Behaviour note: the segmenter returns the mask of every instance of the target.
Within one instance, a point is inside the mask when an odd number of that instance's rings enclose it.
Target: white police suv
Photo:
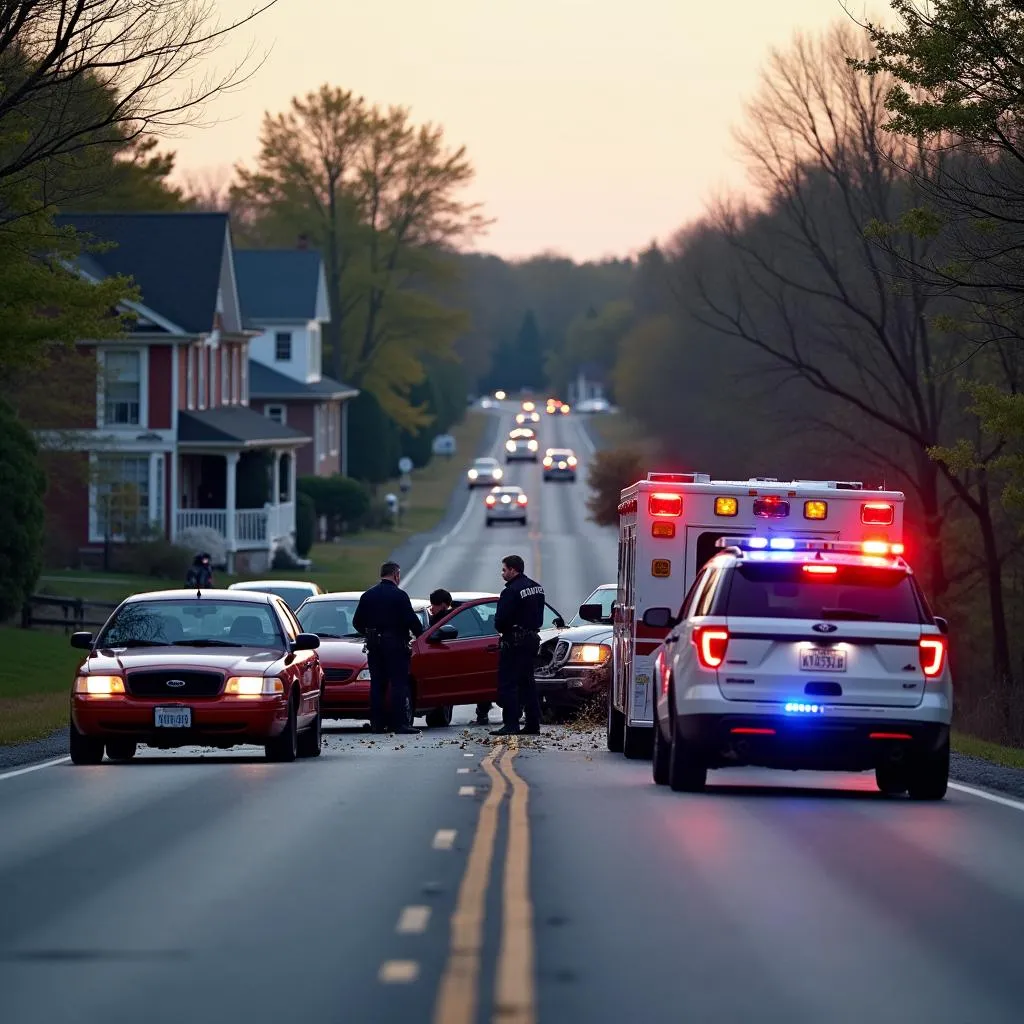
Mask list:
[[[655,658],[654,781],[678,791],[702,791],[708,770],[743,765],[796,770],[874,771],[881,792],[923,800],[942,800],[947,790],[952,692],[946,620],[933,615],[899,544],[876,541],[858,543],[773,537],[724,537],[717,543],[722,550],[700,572],[676,616],[668,608],[650,608],[642,615],[645,625],[672,630]]]

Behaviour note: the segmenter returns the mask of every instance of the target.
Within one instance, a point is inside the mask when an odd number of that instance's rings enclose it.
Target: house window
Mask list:
[[[267,405],[265,408],[265,415],[274,422],[281,424],[286,424],[286,411],[284,406],[280,405]]]
[[[95,464],[95,510],[96,532],[99,537],[131,539],[141,537],[147,532],[150,522],[150,455],[135,456],[99,456]]]
[[[197,350],[198,368],[198,383],[199,405],[199,409],[205,409],[207,404],[207,393],[206,374],[208,358],[208,349],[201,344]]]
[[[227,406],[231,401],[231,380],[232,352],[233,346],[229,346],[220,348],[221,374],[221,403]]]
[[[105,426],[139,425],[141,408],[141,353],[137,351],[108,351],[104,354],[104,422]]]
[[[292,357],[292,332],[280,331],[275,333],[275,360],[280,362],[285,361],[290,361]]]
[[[195,380],[195,347],[189,346],[186,351],[186,376],[187,408],[191,410],[195,408],[196,403]]]

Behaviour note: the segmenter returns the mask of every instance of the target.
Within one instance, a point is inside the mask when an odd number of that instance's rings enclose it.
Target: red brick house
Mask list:
[[[359,393],[356,389],[322,375],[322,326],[331,319],[324,268],[320,253],[308,249],[235,251],[235,267],[244,327],[256,333],[250,345],[249,391],[251,407],[271,419],[294,428],[313,438],[313,443],[296,452],[299,476],[345,473],[347,402]]]
[[[111,247],[81,256],[77,269],[95,281],[117,273],[132,277],[140,289],[141,301],[129,304],[137,319],[128,335],[116,340],[82,341],[81,349],[95,353],[98,370],[95,416],[72,432],[41,432],[41,440],[83,453],[90,465],[80,484],[64,482],[50,519],[85,551],[155,533],[174,541],[193,527],[214,529],[223,539],[229,569],[260,571],[267,566],[276,547],[289,544],[295,533],[296,453],[313,440],[308,433],[250,409],[250,346],[256,333],[243,327],[228,216],[220,213],[65,214],[57,220]]]

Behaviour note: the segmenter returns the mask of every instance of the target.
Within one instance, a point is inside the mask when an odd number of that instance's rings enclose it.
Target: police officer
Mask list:
[[[353,617],[353,631],[365,638],[371,684],[371,724],[374,732],[385,732],[385,699],[390,696],[392,731],[399,734],[418,734],[419,730],[411,726],[406,710],[409,695],[410,635],[419,636],[424,630],[407,593],[399,588],[400,566],[392,561],[381,565],[379,583],[362,594]]]
[[[492,731],[491,735],[519,735],[520,704],[525,711],[525,727],[522,734],[540,734],[540,706],[534,678],[535,663],[540,643],[539,631],[543,622],[545,599],[543,587],[524,574],[525,564],[521,556],[513,554],[503,558],[501,574],[506,583],[498,601],[494,625],[501,637],[499,657],[498,687],[504,725],[501,729]]]

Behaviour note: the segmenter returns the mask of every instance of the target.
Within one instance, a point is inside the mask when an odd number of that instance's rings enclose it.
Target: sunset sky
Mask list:
[[[291,98],[327,83],[355,90],[374,103],[408,105],[417,120],[442,123],[451,142],[466,145],[478,175],[470,193],[497,222],[474,247],[512,258],[553,250],[581,260],[633,253],[653,239],[664,239],[700,212],[703,201],[717,191],[743,184],[730,135],[771,46],[784,46],[797,30],[816,32],[844,16],[839,0],[631,0],[365,0],[359,4],[334,0],[282,0],[218,52],[214,66],[223,68],[253,47],[270,53],[264,66],[242,91],[220,98],[206,112],[206,120],[225,119],[217,126],[184,130],[168,144],[177,150],[181,174],[225,175],[234,162],[254,159],[263,112],[282,112]],[[220,18],[237,17],[252,7],[251,0],[216,0]]]

